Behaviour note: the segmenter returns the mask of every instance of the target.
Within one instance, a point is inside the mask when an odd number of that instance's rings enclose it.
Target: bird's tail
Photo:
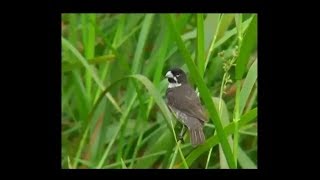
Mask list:
[[[190,134],[191,143],[194,148],[196,146],[202,144],[205,142],[205,136],[203,132],[203,129],[202,128],[199,128],[195,129],[191,129],[189,130]]]

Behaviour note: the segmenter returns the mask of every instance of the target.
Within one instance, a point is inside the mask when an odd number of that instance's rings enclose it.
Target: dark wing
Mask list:
[[[189,116],[196,118],[204,122],[208,121],[207,120],[206,116],[204,114],[202,106],[199,98],[193,89],[187,84],[177,88],[169,89],[167,90],[167,94],[166,94],[168,102],[168,105],[173,107],[183,112]]]

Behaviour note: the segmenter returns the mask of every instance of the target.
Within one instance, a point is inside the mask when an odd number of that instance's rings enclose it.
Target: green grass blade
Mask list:
[[[160,156],[166,154],[166,151],[161,151],[154,153],[145,155],[141,157],[135,159],[139,161],[142,160],[157,156]],[[116,163],[110,164],[103,167],[104,169],[113,168],[117,167],[117,166],[121,165],[122,162],[118,162]],[[125,160],[124,163],[128,163],[132,161],[132,159],[127,159],[129,160]]]
[[[211,156],[213,148],[210,148],[207,158],[206,163],[205,169],[208,169]],[[220,150],[220,149],[219,148],[219,150]]]
[[[243,40],[242,39],[243,42],[240,48],[240,53],[238,58],[236,67],[235,72],[236,73],[235,78],[238,80],[242,79],[243,76],[246,69],[246,66],[248,62],[253,49],[256,48],[257,40],[257,17],[255,14],[246,32],[245,33]]]
[[[216,48],[220,46],[233,36],[236,34],[237,34],[237,28],[233,28],[233,29],[226,32],[225,33],[223,37],[222,36],[220,40],[216,40],[218,41],[213,45],[213,48]],[[252,19],[251,18],[242,23],[242,30],[245,31],[249,26]]]
[[[189,14],[180,14],[179,18],[177,22],[177,27],[180,33],[183,31],[186,25],[190,19],[192,15],[193,14],[187,13]]]
[[[102,150],[105,145],[106,140],[106,136],[104,134],[107,130],[108,125],[110,124],[111,114],[112,110],[110,101],[105,100],[100,103],[100,104],[96,110],[92,118],[94,121],[92,124],[90,132],[90,137],[88,147],[89,151],[87,151],[84,157],[86,159],[90,160],[93,164],[97,164],[98,161],[102,154]]]
[[[177,144],[176,148],[172,157],[172,159],[168,168],[171,169],[173,168],[174,162],[175,162],[178,150],[179,145],[178,147],[179,144],[180,146],[180,140]]]
[[[80,129],[81,126],[80,123],[77,123],[76,125],[69,129],[62,132],[62,135],[66,135],[72,133],[72,132],[77,130]]]
[[[229,114],[227,107],[224,100],[222,99],[222,95],[220,98],[214,97],[213,96],[213,101],[214,101],[216,108],[218,105],[219,109],[219,112],[223,126],[224,127],[225,127],[230,123]],[[220,164],[220,168],[223,169],[229,169],[229,167],[227,163],[225,155],[223,153],[222,148],[223,147],[219,146]],[[228,141],[231,147],[233,141],[231,137],[228,137]],[[209,155],[208,158],[210,158]]]
[[[216,13],[209,13],[211,14],[207,14],[206,19],[204,21],[204,25],[205,43],[205,51],[208,52],[210,45],[213,41],[213,38],[216,33],[217,29],[218,29],[218,25],[220,18],[220,14]]]
[[[257,136],[257,132],[252,132],[239,130],[239,133],[245,135],[253,136]]]
[[[68,167],[70,169],[74,169],[71,164],[69,156],[67,157]]]
[[[91,65],[105,64],[109,62],[109,61],[113,61],[115,59],[115,55],[111,54],[109,55],[104,55],[96,57],[92,59],[88,59],[88,63]],[[74,64],[66,63],[62,63],[62,71],[65,72],[72,71],[76,69],[83,68],[84,68],[81,63],[72,63]]]
[[[233,147],[234,156],[234,160],[237,162],[238,153],[238,149],[239,131],[239,126],[238,122],[240,119],[239,102],[240,104],[240,88],[241,84],[240,80],[237,80],[236,85],[237,89],[236,90],[235,105],[234,112],[234,116],[233,120],[235,124]]]
[[[205,55],[204,42],[204,27],[203,14],[198,14],[196,15],[197,17],[197,60],[199,72],[201,77],[203,77],[205,70],[205,58],[204,53]]]
[[[128,63],[129,62],[125,60],[125,57],[123,53],[121,53],[114,47],[112,45],[108,40],[109,39],[105,39],[106,46],[108,47],[119,61],[120,66],[121,68],[120,70],[125,72],[129,74],[130,72],[130,68]]]
[[[86,59],[90,59],[94,57],[95,55],[95,33],[96,19],[96,15],[94,14],[81,14],[82,20],[82,30],[83,38],[84,50],[84,54]],[[87,90],[88,98],[90,99],[90,103],[92,98],[91,99],[92,83],[92,79],[90,70],[87,70],[85,74],[86,90]]]
[[[186,48],[181,38],[181,37],[176,28],[172,16],[169,15],[168,18],[169,25],[173,31],[178,47],[188,67],[191,77],[196,84],[197,84],[200,94],[201,98],[204,102],[207,109],[216,128],[217,133],[228,162],[228,164],[231,168],[235,168],[235,163],[231,149],[231,148],[227,140],[227,138],[223,128],[217,111],[215,107],[211,98],[211,95],[202,78],[197,70],[197,69],[192,59],[190,54]]]
[[[137,156],[138,150],[140,148],[143,134],[143,132],[141,132],[138,138],[138,139],[134,152],[132,160],[129,167],[132,168],[133,168],[133,166]]]
[[[128,169],[128,168],[122,158],[121,157],[121,161],[122,169]]]
[[[156,87],[159,87],[160,80],[162,79],[163,75],[162,73],[166,58],[168,48],[170,40],[170,31],[164,30],[164,37],[162,41],[161,40],[161,45],[158,51],[159,52],[157,58],[157,67],[154,74],[153,81]]]
[[[154,14],[147,14],[144,19],[140,33],[139,37],[135,54],[133,60],[132,70],[132,74],[134,74],[140,72],[140,68],[142,65],[142,58],[143,49],[147,39],[147,37],[149,33],[150,27],[153,21]]]
[[[145,14],[141,13],[133,13],[129,15],[128,16],[128,17],[126,25],[126,31],[124,32],[127,32],[133,28],[135,26],[140,23],[143,19]]]
[[[120,42],[116,42],[118,43],[113,47],[118,48],[131,37],[137,32],[138,32],[138,30],[143,26],[139,25],[137,26],[130,31],[130,33],[129,33],[122,38],[120,38],[122,39],[118,41]]]
[[[77,161],[81,163],[81,164],[86,166],[90,168],[94,168],[94,164],[93,166],[92,162],[86,160],[80,159],[76,159]]]
[[[224,34],[227,30],[233,20],[235,15],[233,14],[222,14],[221,17],[218,28],[216,36],[216,41],[220,40],[220,38],[224,36]]]
[[[118,43],[123,35],[125,24],[126,16],[127,15],[123,14],[118,15],[120,16],[120,18],[118,22],[118,25],[116,33],[114,37],[112,46],[115,47],[119,46],[118,45]]]
[[[178,145],[179,147],[178,148],[180,155],[180,156],[182,159],[183,164],[186,169],[189,169],[189,167],[183,154],[179,143]]]
[[[74,78],[74,84],[77,89],[76,88],[76,93],[79,98],[75,101],[79,101],[77,102],[82,105],[77,106],[79,107],[80,114],[79,112],[80,117],[79,118],[80,120],[84,120],[86,116],[86,114],[89,110],[90,104],[88,96],[86,92],[85,87],[82,80],[81,81],[81,76],[79,71],[73,71],[72,74]]]
[[[96,19],[96,15],[94,14],[83,14],[81,15],[86,16],[86,20],[83,25],[83,34],[86,34],[86,37],[85,35],[83,36],[87,38],[84,39],[85,43],[84,43],[85,45],[84,51],[85,53],[85,57],[88,59],[94,58],[95,54],[95,42],[96,34],[95,36]]]
[[[258,102],[256,101],[257,97],[257,81],[254,86],[253,91],[250,96],[248,100],[248,102],[246,106],[245,107],[244,111],[241,113],[245,113],[247,112],[251,109],[255,102]]]
[[[241,147],[239,147],[239,163],[243,169],[257,169],[257,167],[255,163],[249,158],[251,157],[247,157],[249,156],[243,151]]]
[[[217,28],[211,42],[210,47],[206,56],[205,65],[205,69],[207,65],[211,56],[212,55],[214,50],[216,46],[216,42],[222,37],[224,37],[224,33],[228,30],[227,29],[232,21],[234,17],[234,14],[222,14],[220,19],[218,21]]]
[[[78,18],[77,20],[78,15],[76,14],[70,14],[70,20],[69,18],[70,24],[70,32],[69,37],[68,37],[71,43],[76,44],[78,38],[77,35],[78,34],[77,31]]]
[[[242,114],[246,104],[248,101],[249,96],[251,92],[253,89],[255,83],[257,79],[257,60],[255,60],[253,64],[252,64],[244,81],[240,94],[240,110],[239,110],[241,115]]]
[[[84,146],[84,144],[86,140],[88,135],[89,129],[90,126],[88,125],[82,137],[77,151],[74,162],[73,167],[76,168],[78,163],[78,160],[76,159],[80,159],[81,154]]]
[[[193,39],[197,37],[197,33],[196,29],[185,33],[182,35],[181,36],[182,40],[185,42],[188,40]]]
[[[88,59],[89,64],[95,65],[108,62],[109,61],[111,61],[115,59],[115,55],[113,54],[107,54],[109,55],[104,55],[95,57],[91,59]]]
[[[241,47],[243,35],[242,32],[243,34],[242,29],[242,14],[237,14],[235,18],[236,25],[238,36],[239,47]]]
[[[234,139],[233,148],[234,158],[237,163],[238,161],[238,149],[239,133],[239,129],[238,122],[240,119],[240,95],[241,81],[238,79],[237,78],[236,85],[236,94],[235,99],[234,116],[233,120],[235,123]],[[241,48],[242,46],[243,34],[242,27],[242,14],[237,14],[235,18],[236,25],[238,37],[238,48]],[[241,51],[240,52],[241,54]]]
[[[167,127],[162,125],[162,126],[153,131],[147,136],[142,140],[141,145],[142,145],[146,144],[149,140],[155,136],[160,135],[160,132],[161,134],[166,127],[167,129]]]
[[[187,170],[189,167],[185,159],[180,146],[181,146],[181,141],[179,141],[176,145],[176,147],[170,163],[169,168],[170,169],[172,169],[174,164],[176,160],[177,154],[178,151],[179,153],[181,158],[184,166]]]
[[[238,121],[239,121],[242,110],[240,112],[240,100],[241,96],[240,92],[241,84],[240,80],[241,80],[243,75],[246,70],[246,66],[248,61],[249,61],[250,56],[253,49],[256,48],[257,32],[257,22],[255,14],[246,32],[244,39],[243,40],[242,19],[242,14],[238,14],[236,17],[236,21],[238,36],[238,45],[240,49],[239,56],[236,63],[235,72],[235,79],[237,80],[236,85],[237,85],[236,92],[235,102],[234,117],[233,121],[235,122],[235,129],[233,150],[234,152],[234,158],[237,163],[238,147],[239,134],[238,129]],[[248,98],[246,97],[241,97],[244,98]]]
[[[175,162],[176,158],[176,152],[178,149],[181,158],[185,167],[188,168],[188,166],[184,157],[183,153],[182,153],[180,145],[181,145],[181,141],[179,141],[177,142],[176,134],[175,133],[173,123],[174,122],[170,121],[171,127],[173,131],[174,135],[174,138],[177,143],[176,145],[176,149],[172,160],[169,167],[170,167],[170,169],[172,168],[172,164]]]

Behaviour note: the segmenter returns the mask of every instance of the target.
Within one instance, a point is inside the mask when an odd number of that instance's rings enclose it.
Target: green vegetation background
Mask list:
[[[257,14],[62,14],[62,122],[62,151],[61,164],[62,168],[244,168],[257,168]],[[163,75],[172,67],[180,67],[186,71],[190,82],[200,94],[201,99],[210,119],[205,127],[206,143],[196,148],[191,147],[188,132],[185,136],[185,143],[176,142],[176,135],[181,127],[175,120],[166,107],[164,96],[168,83]]]

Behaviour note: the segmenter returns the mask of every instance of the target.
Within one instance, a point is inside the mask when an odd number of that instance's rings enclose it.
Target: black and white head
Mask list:
[[[165,77],[167,78],[169,83],[168,88],[173,88],[181,86],[182,84],[186,84],[187,82],[187,78],[185,72],[179,68],[174,68],[170,70],[166,73]]]

